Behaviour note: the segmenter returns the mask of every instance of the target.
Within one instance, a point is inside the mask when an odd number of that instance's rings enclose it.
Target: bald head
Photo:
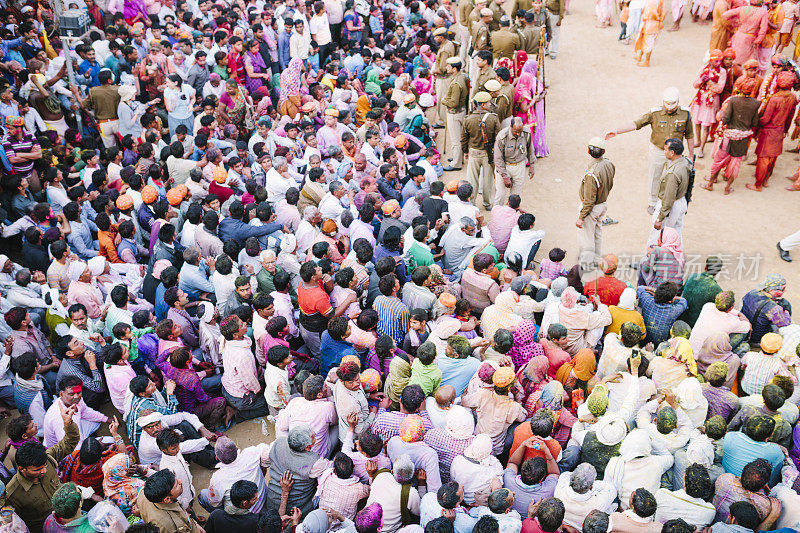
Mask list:
[[[514,117],[511,126],[511,130],[514,135],[518,135],[522,133],[524,124],[523,120],[519,117]]]
[[[437,405],[441,408],[449,408],[456,396],[456,392],[453,386],[449,385],[446,385],[439,387],[435,394],[435,398]]]

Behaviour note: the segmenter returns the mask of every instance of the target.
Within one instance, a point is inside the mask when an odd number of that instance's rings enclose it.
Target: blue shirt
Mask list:
[[[67,241],[70,246],[72,251],[78,255],[81,259],[86,260],[98,256],[98,246],[93,240],[88,226],[80,222],[71,222],[71,231],[67,236]]]
[[[478,370],[481,363],[476,357],[467,357],[463,359],[459,359],[446,356],[439,356],[436,360],[436,364],[442,372],[441,386],[450,385],[454,387],[457,396],[460,396],[467,387],[470,380]]]
[[[78,67],[79,74],[84,77],[84,80],[86,80],[85,74],[88,70],[90,76],[87,83],[89,87],[95,87],[100,85],[99,78],[99,74],[101,67],[98,62],[91,63],[87,60],[84,60]]]
[[[155,295],[155,311],[156,317],[159,322],[165,319],[169,310],[169,307],[164,300],[164,296],[166,289],[162,282],[158,284]]]
[[[320,371],[321,375],[327,375],[331,368],[338,366],[345,355],[357,355],[351,343],[343,341],[337,341],[331,338],[327,330],[321,335],[320,353]]]
[[[395,297],[391,298],[380,294],[375,300],[372,305],[374,310],[378,313],[379,317],[377,328],[378,336],[387,335],[391,336],[397,346],[402,346],[403,339],[409,328],[409,324],[410,316],[408,307]]]
[[[179,287],[182,291],[186,292],[190,299],[196,299],[201,292],[214,293],[214,284],[208,279],[209,271],[207,266],[204,262],[197,266],[184,262],[181,268],[179,278]]]
[[[756,442],[742,432],[738,431],[727,432],[723,442],[723,452],[722,465],[726,473],[731,473],[738,477],[741,476],[744,466],[757,459],[762,458],[771,464],[773,468],[769,484],[770,488],[775,485],[781,480],[781,469],[783,465],[784,455],[779,445],[772,442]]]
[[[291,33],[287,33],[284,31],[278,35],[278,41],[277,45],[278,49],[278,59],[281,70],[286,69],[291,59],[290,41]]]

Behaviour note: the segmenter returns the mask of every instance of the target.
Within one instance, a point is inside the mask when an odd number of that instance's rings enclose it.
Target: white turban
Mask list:
[[[106,258],[98,255],[88,260],[88,266],[94,276],[99,276],[104,272],[106,264]]]
[[[675,87],[670,87],[665,89],[663,95],[663,99],[664,103],[673,104],[677,104],[680,98],[679,89]]]
[[[138,426],[142,428],[154,423],[161,421],[163,415],[159,412],[154,412],[145,416],[139,417],[137,421]]]
[[[67,274],[71,281],[77,281],[85,271],[87,267],[86,263],[80,261],[72,260],[67,268]]]
[[[281,237],[280,246],[281,251],[286,253],[290,253],[294,252],[297,246],[297,241],[295,236],[290,234],[286,234]]]
[[[695,463],[699,463],[707,468],[711,467],[714,461],[715,453],[715,448],[713,443],[706,435],[701,435],[691,440],[686,450],[687,459],[689,460],[690,464]]]
[[[204,323],[210,323],[214,316],[214,306],[209,302],[200,302],[197,307],[197,318]]]
[[[488,434],[483,433],[476,436],[475,437],[470,445],[465,449],[464,454],[467,458],[471,459],[480,463],[493,455],[491,455],[493,447],[492,440]]]
[[[621,443],[627,434],[628,430],[626,421],[618,415],[614,414],[606,414],[600,418],[594,427],[595,434],[599,442],[608,446],[612,446]]]
[[[457,440],[464,440],[472,436],[474,429],[474,419],[472,413],[468,410],[459,406],[452,406],[446,416],[446,420],[445,431],[453,438]]]

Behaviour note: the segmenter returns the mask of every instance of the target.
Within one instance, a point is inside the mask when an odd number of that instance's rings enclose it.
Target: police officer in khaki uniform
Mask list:
[[[446,91],[448,81],[446,69],[447,60],[455,55],[455,45],[446,36],[447,30],[443,27],[437,29],[433,32],[434,40],[439,47],[433,69],[433,74],[435,78],[436,110],[434,124],[434,128],[443,128],[445,125],[445,111],[441,103],[441,101]]]
[[[532,11],[525,14],[525,27],[522,32],[524,37],[524,49],[529,57],[535,57],[538,53],[541,42],[542,28],[535,24],[535,15]]]
[[[578,229],[579,261],[582,266],[595,266],[602,256],[602,221],[607,211],[607,198],[613,186],[615,167],[609,160],[603,157],[605,152],[605,142],[597,136],[589,140],[588,151],[591,158],[587,170],[583,176],[579,192],[581,203],[581,209],[575,225]]]
[[[480,19],[472,25],[472,46],[474,51],[488,50],[492,51],[491,36],[489,25],[492,20],[493,15],[491,10],[485,7],[479,11]]]
[[[467,55],[469,46],[470,35],[469,26],[469,17],[475,6],[474,5],[473,0],[459,0],[458,2],[456,14],[457,20],[458,35],[460,40],[460,46],[459,55],[463,64],[466,64]]]
[[[487,7],[487,0],[476,0],[474,8],[470,13],[468,19],[467,23],[467,27],[470,33],[470,37],[474,39],[474,26],[480,21],[482,16],[481,11]],[[474,48],[474,41],[473,46]]]
[[[483,90],[485,83],[491,79],[496,79],[496,73],[491,66],[492,60],[492,55],[490,51],[482,50],[477,53],[474,60],[476,67],[474,70],[473,76],[471,76],[471,97],[474,97],[477,92]]]
[[[659,181],[665,164],[667,160],[664,151],[664,146],[668,138],[676,138],[682,141],[686,141],[686,147],[690,154],[694,146],[694,133],[689,108],[679,107],[679,92],[677,88],[672,87],[665,89],[663,96],[663,106],[653,108],[634,122],[606,134],[605,139],[610,139],[620,134],[640,129],[647,125],[651,125],[651,132],[648,162],[649,190],[648,213],[653,214],[658,198],[658,191]]]
[[[460,170],[463,163],[463,155],[461,145],[461,134],[466,114],[466,109],[469,98],[469,83],[465,75],[462,71],[462,63],[458,57],[452,57],[447,60],[448,85],[446,93],[441,103],[446,109],[446,136],[451,158],[447,159],[451,164],[443,168],[444,171]]]
[[[476,195],[480,184],[482,184],[481,191],[484,209],[488,211],[492,207],[494,175],[493,159],[489,154],[493,149],[500,126],[496,115],[489,111],[491,96],[482,90],[473,97],[477,108],[465,119],[461,135],[461,146],[467,160],[467,178],[474,190],[473,202],[477,205]],[[481,173],[484,177],[481,183]]]
[[[657,243],[659,232],[665,227],[672,227],[681,235],[685,215],[687,211],[687,204],[686,195],[688,190],[691,168],[691,162],[683,156],[684,148],[682,139],[672,138],[666,140],[663,150],[666,160],[658,186],[658,198],[653,215],[653,229],[648,240],[648,246]]]
[[[500,21],[500,29],[491,33],[491,41],[493,53],[493,57],[495,61],[502,57],[512,59],[516,50],[522,49],[521,39],[516,33],[511,31],[509,18],[505,16]]]
[[[495,97],[495,101],[498,111],[498,117],[501,122],[501,127],[504,128],[510,125],[513,112],[514,94],[514,88],[510,83],[510,79],[511,73],[506,67],[496,68],[497,80],[501,86]]]
[[[487,7],[492,11],[493,15],[492,21],[488,24],[491,32],[497,31],[500,27],[500,22],[502,18],[506,15],[500,3],[496,0],[490,0]]]
[[[503,205],[506,201],[508,194],[521,195],[526,174],[533,180],[536,157],[532,142],[532,133],[529,127],[525,126],[521,118],[515,116],[510,126],[502,128],[496,139],[494,148],[495,186],[494,205]]]

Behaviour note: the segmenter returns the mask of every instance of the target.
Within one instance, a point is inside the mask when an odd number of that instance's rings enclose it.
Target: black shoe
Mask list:
[[[779,255],[781,259],[787,262],[792,262],[792,258],[790,254],[787,250],[782,249],[779,242],[776,245],[779,252]]]
[[[461,167],[455,168],[451,166],[446,166],[448,167],[443,167],[443,171],[448,172],[453,171],[457,171],[461,170]]]
[[[445,125],[436,124],[432,127],[434,127],[434,129],[444,129],[445,127]]]

